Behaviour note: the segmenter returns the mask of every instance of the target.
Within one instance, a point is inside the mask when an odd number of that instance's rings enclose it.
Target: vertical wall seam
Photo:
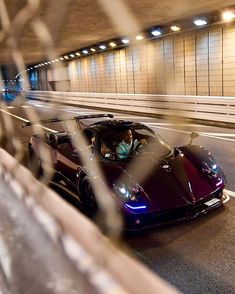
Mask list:
[[[175,37],[173,37],[173,53],[172,51],[173,59],[173,78],[174,84],[173,82],[174,88],[173,87],[174,90],[174,95],[175,93],[175,87],[176,89],[175,84]]]
[[[196,96],[198,96],[198,79],[197,64],[197,33],[195,33],[194,41],[195,57],[195,82],[196,92]]]
[[[186,70],[185,55],[185,51],[186,53],[185,48],[185,33],[183,36],[183,53],[184,67],[184,95],[186,95]]]
[[[222,96],[224,96],[224,28],[222,25],[222,33],[221,31],[222,35],[222,61],[221,59],[222,67]]]
[[[136,90],[135,83],[136,83],[135,79],[134,64],[133,49],[133,47],[131,47],[131,52],[132,66],[133,81],[134,93],[135,94],[136,94]]]
[[[208,95],[211,96],[211,92],[210,77],[210,47],[209,49],[210,43],[210,28],[208,31],[208,41],[207,39],[208,48],[207,52],[208,58]]]

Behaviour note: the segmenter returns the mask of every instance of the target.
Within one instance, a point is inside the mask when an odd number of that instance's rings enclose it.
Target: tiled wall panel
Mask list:
[[[222,65],[222,28],[211,28],[209,32],[209,63],[209,91],[210,95],[215,96],[221,96],[223,95],[223,91],[222,72],[223,74]]]
[[[209,31],[201,31],[196,33],[196,81],[196,85],[197,89],[196,90],[196,94],[199,95],[205,96],[209,95],[209,75],[208,71],[209,67],[209,54],[208,56],[209,50],[208,42],[209,40],[208,35]]]
[[[227,26],[223,28],[223,85],[224,95],[227,96],[235,96],[235,26]]]
[[[184,40],[183,36],[180,35],[174,38],[174,84],[175,94],[185,94],[185,69],[184,50]]]
[[[195,32],[191,32],[186,34],[185,33],[184,40],[185,62],[185,94],[188,95],[196,95],[197,93],[197,89],[196,68],[196,45]]]
[[[164,52],[165,70],[165,80],[166,94],[174,94],[175,92],[175,83],[174,64],[174,45],[173,38],[172,37],[164,39]]]
[[[147,67],[148,85],[148,93],[151,94],[155,94],[157,91],[156,76],[156,72],[155,63],[152,61],[155,60],[155,43],[153,42],[148,42],[147,45]]]
[[[127,79],[128,93],[135,93],[135,84],[134,86],[135,81],[133,71],[133,59],[132,52],[131,48],[127,48],[126,50],[127,70]]]
[[[155,44],[155,54],[156,60],[155,58],[156,79],[157,89],[157,93],[161,94],[165,94],[166,92],[165,70],[164,53],[164,51],[163,40],[157,40]]]
[[[84,56],[68,62],[70,83],[71,91],[125,93],[160,94],[197,95],[226,96],[235,96],[235,24],[227,24],[184,33],[180,33],[153,40],[136,42],[125,48],[119,48],[85,57]],[[50,88],[53,82],[50,78],[48,88]],[[63,88],[63,83],[60,83],[59,89]],[[64,84],[68,90],[67,83]],[[58,77],[54,82],[59,81]],[[44,88],[41,84],[39,88]]]

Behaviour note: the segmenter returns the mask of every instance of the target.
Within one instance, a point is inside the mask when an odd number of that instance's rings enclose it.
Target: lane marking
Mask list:
[[[207,135],[203,134],[205,133],[197,132],[200,136],[205,137],[207,137],[215,139],[228,141],[233,142],[235,142],[235,139],[232,139],[215,136]],[[168,128],[157,126],[152,126],[152,128],[160,129],[176,132],[188,134],[193,133],[188,131],[179,130]],[[144,124],[148,125],[150,123],[144,123]],[[142,123],[144,122],[140,122]]]
[[[228,193],[229,196],[234,197],[235,197],[235,192],[225,189],[223,190],[227,193]]]
[[[170,124],[161,123],[147,122],[141,122],[141,123],[152,126],[152,128],[156,128],[170,131],[188,134],[192,133],[190,132],[192,131],[186,131],[168,128],[164,127],[160,127],[159,125],[172,125]],[[215,139],[228,141],[233,142],[235,142],[235,139],[224,138],[222,133],[212,133],[198,132],[200,136],[205,137],[207,137]],[[85,114],[89,114],[93,112],[91,111],[88,112],[84,111],[77,111],[74,113]],[[22,118],[7,112],[6,113],[13,116],[26,122],[28,122],[28,120],[25,120]],[[36,125],[45,129],[46,130],[54,132],[58,132],[40,125]],[[38,104],[35,104],[31,103],[39,107],[53,107],[53,105],[51,106],[48,105],[42,106]],[[133,117],[127,116],[118,116],[116,117],[123,118],[131,118]],[[235,135],[233,134],[227,134],[225,133],[226,136],[231,137],[235,137]],[[197,125],[185,125],[188,126],[199,126]],[[72,112],[74,111],[69,111],[67,109],[68,112]],[[66,111],[65,109],[61,109],[64,111]],[[153,118],[149,118],[147,119],[151,119]],[[5,112],[2,110],[1,110],[1,111]]]
[[[17,116],[13,114],[2,109],[0,109],[0,111],[1,111],[20,120],[25,122],[29,122],[30,121],[19,116]],[[39,124],[36,124],[34,125],[42,128],[48,131],[56,133],[59,132],[52,129],[45,127]]]
[[[214,133],[202,132],[200,133],[206,135],[219,136],[217,137],[222,136],[220,137],[224,136],[235,137],[235,134],[223,133]]]

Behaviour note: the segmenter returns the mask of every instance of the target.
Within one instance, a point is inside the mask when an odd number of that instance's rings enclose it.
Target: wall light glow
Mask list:
[[[116,43],[112,42],[111,42],[108,44],[112,47],[115,47],[116,45]]]
[[[204,19],[196,19],[194,22],[195,25],[198,26],[203,26],[207,24],[207,21]]]
[[[179,31],[182,29],[178,26],[176,25],[172,25],[174,26],[171,26],[171,30],[175,32]]]
[[[141,35],[137,35],[136,38],[136,40],[143,40],[145,38]]]
[[[223,12],[222,16],[225,21],[231,21],[235,19],[235,13],[232,11],[227,11]]]
[[[103,50],[107,48],[106,47],[105,45],[100,45],[99,48]]]
[[[154,30],[150,33],[154,36],[159,36],[163,33],[159,30]]]
[[[127,44],[131,42],[127,39],[122,39],[122,43],[125,44]]]

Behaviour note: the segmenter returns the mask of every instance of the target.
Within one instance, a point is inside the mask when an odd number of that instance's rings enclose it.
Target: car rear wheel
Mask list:
[[[27,167],[28,165],[28,168],[33,174],[36,178],[38,178],[42,177],[42,170],[41,163],[39,159],[35,153],[32,147],[32,145],[29,145],[28,162]]]
[[[92,218],[96,215],[98,211],[98,207],[96,199],[88,176],[85,176],[81,181],[79,186],[81,202],[84,209],[85,214],[90,217]]]

